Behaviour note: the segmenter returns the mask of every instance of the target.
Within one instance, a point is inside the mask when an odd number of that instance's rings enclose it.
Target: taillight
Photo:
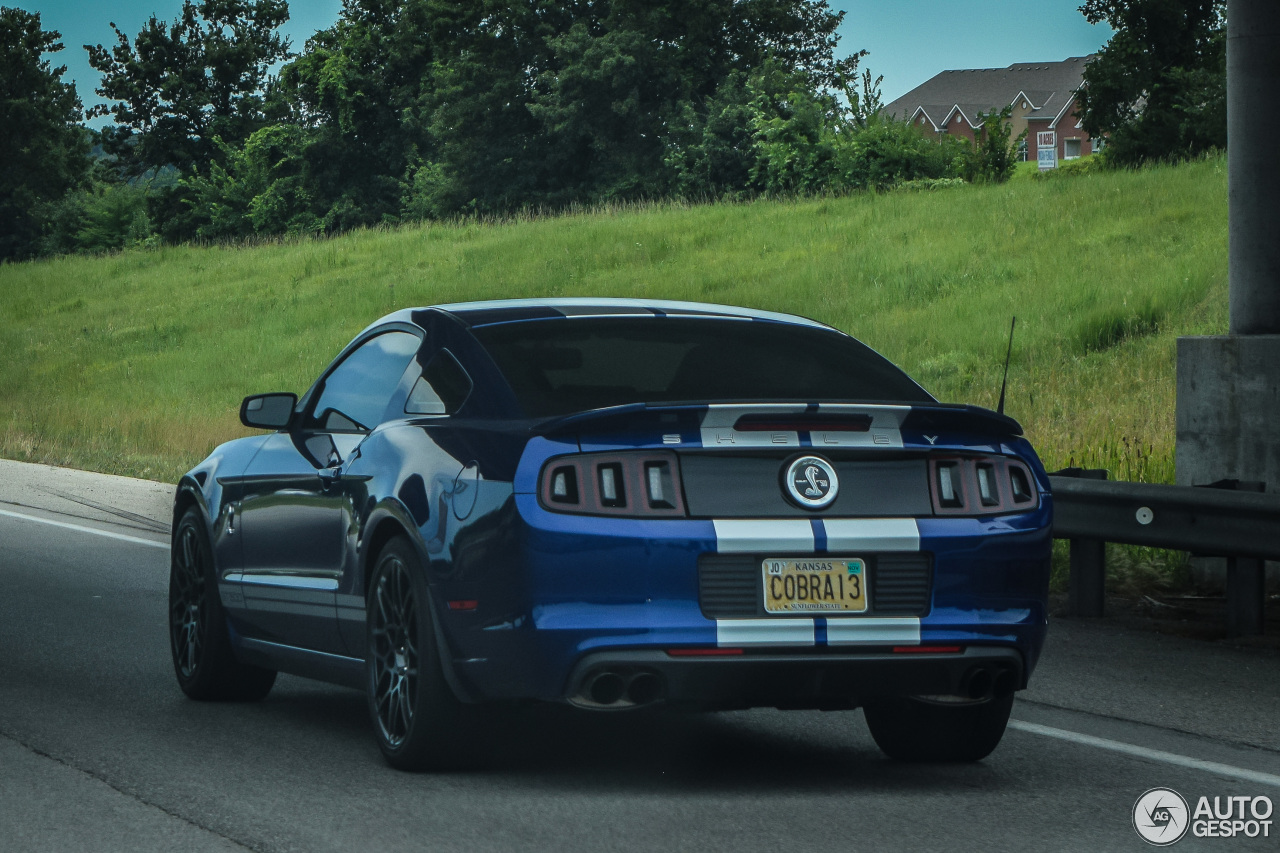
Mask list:
[[[942,515],[988,515],[1030,510],[1038,505],[1037,493],[1032,487],[1033,480],[1029,470],[1021,461],[1000,456],[977,456],[973,457],[935,457],[930,459],[929,468],[930,485],[935,513]]]
[[[546,463],[540,476],[539,495],[544,507],[558,512],[643,517],[685,517],[678,461],[674,453],[657,451],[583,454],[556,458]]]
[[[936,500],[942,508],[964,508],[964,487],[961,479],[963,473],[959,462],[938,462],[935,466],[935,472]]]

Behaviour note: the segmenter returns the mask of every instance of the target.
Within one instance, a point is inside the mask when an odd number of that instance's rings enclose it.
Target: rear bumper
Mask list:
[[[877,697],[905,695],[946,695],[977,699],[1008,693],[1025,685],[1025,669],[1021,653],[1009,647],[969,647],[958,653],[895,653],[889,649],[870,649],[856,652],[774,651],[711,657],[673,656],[665,651],[604,651],[585,655],[572,670],[565,699],[577,706],[595,710],[625,710],[663,702],[676,706],[707,710],[722,710],[767,707],[798,709],[855,707]]]
[[[505,560],[454,566],[453,579],[438,592],[443,599],[482,599],[476,612],[441,614],[455,670],[477,698],[564,700],[580,695],[586,669],[613,660],[621,667],[638,666],[627,655],[642,655],[653,672],[663,676],[664,698],[712,707],[743,707],[753,704],[818,707],[864,695],[955,694],[973,661],[987,654],[994,661],[1014,660],[1015,687],[1023,687],[1035,667],[1045,633],[1050,540],[1048,499],[1037,513],[1008,517],[910,520],[917,539],[894,553],[928,554],[932,568],[928,599],[916,616],[879,611],[874,593],[869,614],[857,617],[779,617],[748,610],[730,617],[708,611],[701,599],[699,562],[703,557],[732,553],[714,521],[608,519],[547,513],[532,495],[516,494]],[[848,553],[861,556],[877,551],[831,538],[832,525],[806,524],[805,531],[827,527],[827,540],[761,545],[750,560],[785,553]],[[683,647],[742,648],[740,661],[673,659],[665,650]],[[892,646],[962,645],[967,651],[937,661],[926,655],[892,655]],[[505,572],[501,583],[474,581],[493,565]]]

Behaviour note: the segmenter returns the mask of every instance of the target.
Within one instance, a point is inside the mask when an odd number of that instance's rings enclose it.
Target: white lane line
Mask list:
[[[7,510],[0,509],[0,515],[49,525],[127,542],[168,550],[171,545],[167,542],[161,542],[95,528],[28,515]]]
[[[1096,747],[1133,756],[1256,783],[1280,787],[1280,776],[1233,766],[1216,762],[1206,761],[1172,753],[1042,725],[1011,719],[1007,725],[1012,729]]]

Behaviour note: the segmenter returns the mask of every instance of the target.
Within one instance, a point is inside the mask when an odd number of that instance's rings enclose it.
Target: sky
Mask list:
[[[1104,45],[1112,33],[1105,25],[1091,26],[1077,10],[1082,0],[830,0],[831,7],[847,13],[839,32],[841,56],[860,50],[870,51],[860,66],[884,77],[880,88],[887,104],[943,70],[1003,67],[1016,62],[1052,61],[1090,54]],[[64,79],[74,80],[85,107],[101,100],[93,94],[98,75],[90,68],[82,44],[113,44],[112,20],[132,39],[151,15],[168,21],[177,17],[183,0],[117,0],[109,4],[79,0],[0,0],[5,4],[41,13],[43,28],[60,31],[66,49],[49,57],[54,64],[69,67]],[[333,23],[341,8],[341,0],[296,0],[290,4],[291,18],[283,29],[298,52],[312,33]],[[108,119],[97,119],[94,126],[106,124]]]

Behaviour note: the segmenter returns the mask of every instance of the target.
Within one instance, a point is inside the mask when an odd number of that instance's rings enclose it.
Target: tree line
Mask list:
[[[878,79],[857,67],[866,53],[837,58],[837,29],[844,16],[818,0],[347,0],[335,25],[314,34],[298,53],[278,29],[288,20],[287,0],[186,0],[176,20],[149,19],[136,35],[114,28],[114,44],[84,46],[102,81],[96,92],[108,102],[84,113],[77,93],[48,58],[62,49],[59,33],[42,30],[38,13],[0,7],[0,259],[70,251],[97,251],[141,243],[236,239],[257,235],[332,233],[376,224],[663,198],[744,199],[766,194],[841,192],[924,179],[1004,180],[1013,168],[1014,147],[1002,114],[986,116],[977,146],[948,136],[933,140],[882,113]],[[1090,1],[1081,11],[1112,21],[1119,6],[1142,3],[1219,6],[1207,0]],[[81,122],[101,116],[113,122],[93,131]]]

